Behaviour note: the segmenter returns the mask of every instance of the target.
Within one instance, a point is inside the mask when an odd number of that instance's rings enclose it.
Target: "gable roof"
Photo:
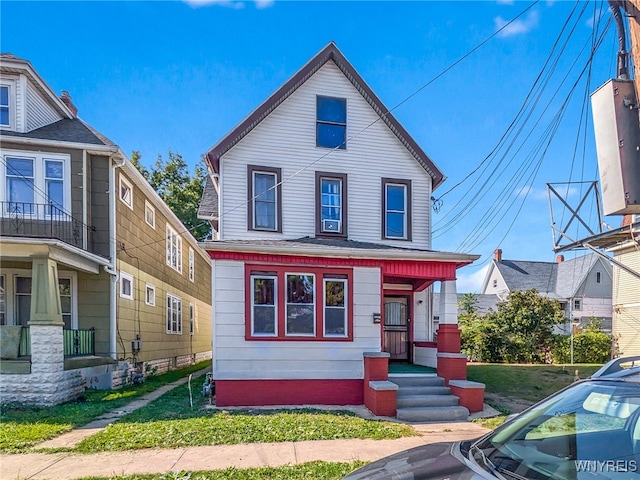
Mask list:
[[[606,270],[607,266],[594,254],[588,254],[573,259],[557,262],[524,261],[514,260],[492,260],[492,266],[487,273],[483,286],[484,292],[493,268],[497,269],[506,284],[509,291],[519,290],[524,291],[534,288],[540,293],[550,298],[567,299],[574,297],[596,264],[601,263]]]
[[[218,193],[214,185],[210,175],[207,175],[205,185],[198,208],[198,212],[197,214],[198,218],[208,220],[213,219],[217,219],[219,214],[218,211]]]
[[[375,94],[351,64],[338,49],[333,41],[326,46],[295,74],[207,152],[206,157],[209,164],[215,173],[219,173],[219,159],[234,146],[323,66],[329,61],[333,62],[342,72],[405,147],[432,178],[434,191],[444,180],[444,175]]]
[[[534,288],[541,294],[547,294],[555,292],[556,282],[556,269],[558,264],[549,262],[506,260],[498,262],[494,260],[496,267],[510,291],[517,290],[525,291]]]

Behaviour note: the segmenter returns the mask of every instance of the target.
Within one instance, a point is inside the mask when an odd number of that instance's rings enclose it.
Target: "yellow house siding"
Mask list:
[[[617,339],[620,355],[640,355],[640,279],[614,266],[613,273],[613,332]],[[640,272],[640,250],[633,245],[628,246],[630,247],[614,253],[616,259],[636,272]]]

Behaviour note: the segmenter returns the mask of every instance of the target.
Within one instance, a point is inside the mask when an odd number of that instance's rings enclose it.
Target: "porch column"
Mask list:
[[[440,294],[440,317],[437,335],[437,374],[442,377],[448,385],[450,380],[466,380],[466,355],[460,353],[461,342],[460,337],[461,332],[458,327],[456,281],[441,281]]]
[[[64,323],[62,317],[58,281],[57,262],[47,257],[35,257],[32,262],[32,281],[30,315],[29,323],[31,343],[31,373],[34,378],[32,383],[38,387],[37,392],[38,398],[34,403],[46,405],[51,405],[75,398],[83,391],[82,379],[79,372],[67,374],[64,370],[64,350],[63,329]]]

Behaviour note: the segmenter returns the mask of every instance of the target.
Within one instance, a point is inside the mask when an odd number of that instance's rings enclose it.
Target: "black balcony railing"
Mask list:
[[[94,328],[82,330],[78,329],[72,330],[63,329],[64,341],[64,356],[67,357],[95,355],[95,332]]]
[[[4,201],[0,203],[0,236],[12,236],[57,239],[74,246],[85,249],[84,237],[86,239],[86,245],[90,245],[90,234],[96,229],[84,224],[53,204],[44,204]]]

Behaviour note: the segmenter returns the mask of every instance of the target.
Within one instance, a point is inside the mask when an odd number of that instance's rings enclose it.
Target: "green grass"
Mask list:
[[[278,467],[246,468],[248,469],[229,468],[221,470],[190,472],[174,472],[159,474],[152,474],[110,477],[86,477],[79,480],[337,480],[366,464],[365,462],[335,463],[318,461],[295,465],[290,465]]]
[[[340,412],[309,409],[293,410],[264,410],[260,409],[227,411],[223,410],[205,409],[199,405],[190,410],[187,386],[181,386],[169,392],[150,404],[122,418],[96,434],[85,439],[76,446],[75,451],[83,453],[93,453],[105,451],[118,451],[149,448],[178,448],[192,446],[253,443],[358,438],[381,439],[393,439],[417,434],[412,427],[396,423],[361,419],[351,412]]]
[[[561,389],[571,384],[574,380],[576,369],[580,378],[586,378],[602,366],[585,364],[569,366],[547,365],[482,364],[467,364],[467,375],[469,380],[485,383],[487,392],[494,393],[509,397],[514,397],[536,402],[541,400]]]
[[[0,410],[0,421],[2,425],[0,432],[0,451],[10,453],[17,453],[25,450],[36,444],[71,430],[76,427],[81,426],[98,418],[106,412],[122,407],[134,399],[210,365],[210,360],[182,369],[174,370],[161,375],[151,376],[141,385],[130,386],[117,390],[87,390],[79,400],[51,407],[36,407],[2,406]]]

